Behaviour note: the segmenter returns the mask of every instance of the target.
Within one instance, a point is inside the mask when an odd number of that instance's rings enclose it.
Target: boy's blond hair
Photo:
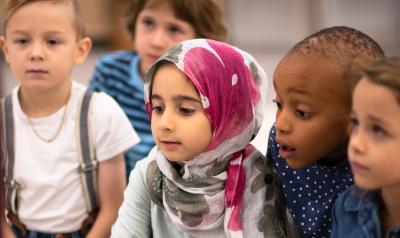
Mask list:
[[[6,0],[4,4],[3,13],[3,28],[4,34],[5,34],[8,21],[19,9],[28,4],[36,2],[46,2],[55,3],[64,2],[68,2],[72,4],[75,17],[74,22],[75,27],[78,39],[84,37],[85,33],[84,24],[83,24],[81,8],[79,2],[79,0]]]
[[[128,10],[126,14],[126,27],[133,40],[135,39],[135,28],[138,15],[145,7],[155,7],[160,4],[169,3],[174,12],[174,15],[179,19],[189,23],[194,29],[198,38],[207,38],[221,41],[225,41],[227,37],[227,30],[224,21],[223,21],[221,5],[215,0],[130,0]]]

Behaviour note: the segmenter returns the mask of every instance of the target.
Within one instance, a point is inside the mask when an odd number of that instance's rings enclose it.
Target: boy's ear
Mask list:
[[[79,64],[84,62],[92,47],[92,42],[90,38],[86,37],[85,37],[78,42],[78,49],[76,53],[75,60],[75,64]]]
[[[6,40],[5,36],[0,36],[0,46],[3,52],[6,62],[8,62],[8,49],[6,44]]]

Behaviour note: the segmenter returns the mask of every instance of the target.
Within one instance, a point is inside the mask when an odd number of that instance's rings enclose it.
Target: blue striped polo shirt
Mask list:
[[[134,51],[117,51],[106,54],[99,59],[96,64],[94,73],[88,87],[95,91],[101,91],[106,93],[115,99],[121,107],[129,119],[133,127],[140,138],[141,142],[129,150],[125,154],[125,158],[127,173],[128,177],[131,170],[134,168],[137,161],[147,156],[150,150],[154,147],[155,143],[151,131],[150,121],[146,112],[144,100],[144,84],[139,69],[139,57]]]

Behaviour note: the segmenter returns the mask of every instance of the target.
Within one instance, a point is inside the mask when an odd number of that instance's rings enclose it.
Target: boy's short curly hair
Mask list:
[[[361,76],[371,82],[385,87],[392,91],[396,97],[396,99],[400,105],[400,57],[389,57],[387,58],[382,58],[376,61],[372,64],[362,69]]]
[[[327,59],[335,61],[343,70],[343,75],[345,79],[352,80],[359,75],[359,71],[361,67],[369,64],[379,58],[384,57],[384,52],[376,41],[364,33],[351,27],[343,26],[335,26],[333,27],[325,28],[307,37],[292,47],[288,54],[301,54],[307,56],[312,56],[323,57]]]
[[[69,2],[72,4],[75,16],[74,20],[74,24],[76,29],[77,37],[80,38],[84,37],[85,33],[84,25],[82,17],[82,13],[80,5],[79,0],[6,0],[4,4],[3,11],[3,30],[5,33],[7,25],[7,24],[9,20],[15,13],[18,10],[22,7],[30,3],[39,2],[47,2],[54,3],[65,2]]]
[[[126,27],[133,40],[135,39],[135,27],[138,15],[144,8],[149,6],[151,7],[168,2],[174,11],[175,16],[179,19],[189,23],[194,29],[198,38],[207,38],[221,41],[225,41],[227,37],[227,29],[223,20],[221,6],[214,0],[130,0],[128,10],[126,13]]]

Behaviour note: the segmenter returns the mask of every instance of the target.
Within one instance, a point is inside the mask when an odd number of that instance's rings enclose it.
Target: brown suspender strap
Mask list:
[[[10,95],[4,98],[4,116],[5,136],[6,150],[6,154],[5,169],[6,167],[5,176],[5,196],[6,200],[5,202],[5,206],[8,211],[12,211],[13,213],[17,214],[18,204],[17,197],[17,193],[18,185],[14,179],[15,150],[14,147],[15,140],[14,131],[14,122],[13,113],[12,96]]]
[[[7,218],[20,230],[22,235],[25,236],[27,235],[27,230],[25,225],[21,223],[17,215],[18,203],[17,199],[18,185],[14,179],[15,150],[14,145],[15,141],[14,132],[14,122],[13,113],[12,96],[10,95],[3,99],[1,103],[2,107],[2,111],[1,115],[4,116],[3,120],[3,129],[5,138],[3,138],[6,145],[5,162],[4,160],[5,168],[5,176],[4,180],[5,190],[5,207],[7,211]]]
[[[98,164],[96,159],[91,136],[91,129],[90,104],[93,92],[87,90],[82,98],[80,114],[78,115],[79,121],[78,133],[76,134],[79,136],[78,141],[78,147],[80,152],[80,171],[82,183],[83,190],[84,194],[88,213],[95,210],[99,207],[98,198]]]

